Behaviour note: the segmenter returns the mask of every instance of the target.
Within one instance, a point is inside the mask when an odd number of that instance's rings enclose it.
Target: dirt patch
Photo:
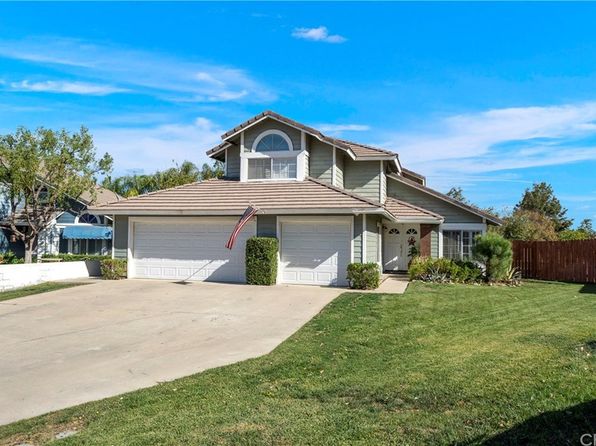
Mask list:
[[[2,440],[0,440],[0,446],[17,446],[21,445],[34,446],[39,446],[56,439],[58,435],[67,432],[80,432],[85,426],[85,421],[82,417],[78,417],[65,423],[49,424],[38,429],[37,431],[24,434],[17,434]]]

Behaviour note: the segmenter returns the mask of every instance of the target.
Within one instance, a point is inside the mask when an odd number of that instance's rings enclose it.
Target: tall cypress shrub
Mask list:
[[[269,237],[251,237],[246,244],[246,279],[248,284],[255,285],[272,285],[276,284],[277,272],[277,264],[278,242],[277,238]]]

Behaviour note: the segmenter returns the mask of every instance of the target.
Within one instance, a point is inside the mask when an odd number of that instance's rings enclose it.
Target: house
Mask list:
[[[122,199],[119,195],[107,189],[97,186],[94,197],[89,193],[84,193],[77,199],[70,200],[69,209],[58,213],[49,227],[40,234],[35,253],[38,257],[57,254],[75,254],[108,255],[112,253],[112,217],[99,214],[88,213],[88,207],[92,204],[102,204]],[[10,251],[14,252],[18,257],[24,257],[25,248],[23,242],[15,237],[9,228],[0,228],[0,253]],[[7,212],[5,201],[0,190],[1,215]],[[21,226],[26,227],[28,223],[23,219]]]
[[[278,284],[346,285],[346,266],[351,262],[376,262],[386,271],[404,271],[414,248],[424,256],[459,258],[468,258],[476,234],[484,233],[489,225],[499,225],[501,220],[485,212],[454,200],[426,186],[424,177],[403,167],[396,153],[366,145],[327,136],[317,130],[267,110],[221,135],[222,143],[207,151],[208,157],[225,163],[225,178],[189,184],[91,208],[95,214],[111,215],[114,221],[114,257],[128,259],[129,278],[179,279],[245,282],[245,241],[253,235],[277,237],[280,242]],[[228,251],[224,246],[239,217],[249,205],[257,206],[259,213],[243,229],[234,248]]]

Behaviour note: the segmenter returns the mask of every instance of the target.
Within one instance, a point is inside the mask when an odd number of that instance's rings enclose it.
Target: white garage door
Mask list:
[[[245,282],[245,244],[247,239],[256,234],[256,224],[250,221],[241,231],[232,250],[228,250],[225,245],[238,219],[236,218],[214,220],[207,218],[196,219],[186,218],[168,218],[157,221],[141,220],[134,222],[133,244],[132,248],[133,262],[132,266],[134,277],[141,278],[234,282]]]
[[[281,223],[281,274],[283,283],[296,284],[330,285],[343,286],[347,285],[346,276],[346,270],[351,254],[351,225],[347,220],[331,222],[319,221],[310,222],[290,221]]]

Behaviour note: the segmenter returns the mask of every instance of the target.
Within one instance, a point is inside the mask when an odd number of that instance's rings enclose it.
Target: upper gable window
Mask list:
[[[291,140],[284,132],[277,130],[269,130],[260,134],[254,141],[252,149],[253,152],[269,152],[292,151],[293,147]]]

